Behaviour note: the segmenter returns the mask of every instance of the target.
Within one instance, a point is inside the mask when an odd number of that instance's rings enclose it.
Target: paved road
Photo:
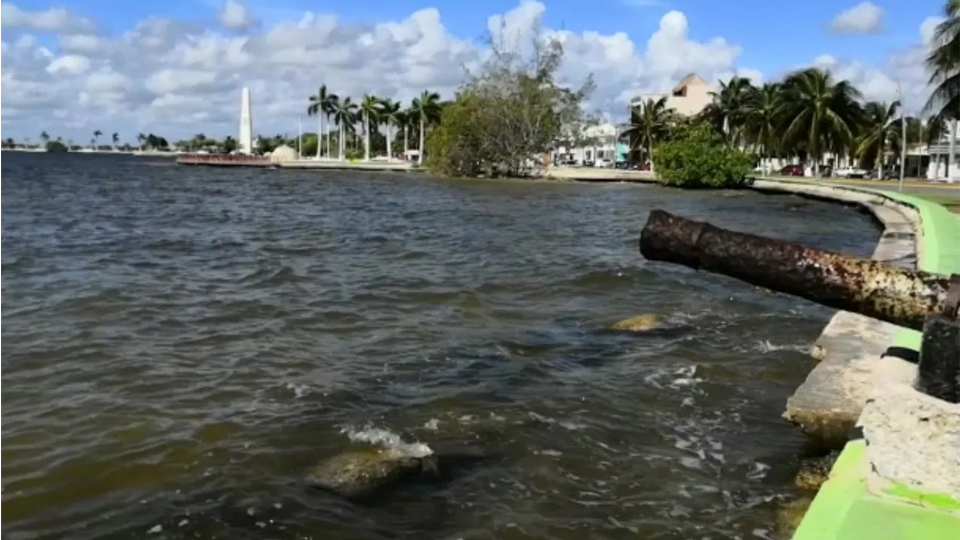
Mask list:
[[[960,202],[960,183],[949,184],[918,180],[905,180],[904,185],[904,191],[910,193],[915,193],[923,195],[934,195],[955,198]],[[824,181],[826,183],[844,185],[853,185],[879,189],[896,191],[898,188],[898,181],[882,181],[866,179],[832,179]],[[773,177],[771,178],[781,180],[785,179],[790,180],[790,177]]]

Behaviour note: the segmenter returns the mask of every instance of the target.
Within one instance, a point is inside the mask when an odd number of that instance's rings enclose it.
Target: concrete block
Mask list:
[[[864,406],[859,424],[863,431],[866,444],[866,457],[868,464],[867,489],[876,494],[892,494],[903,493],[902,487],[927,495],[947,496],[960,505],[960,404],[951,403],[926,395],[907,384],[890,383],[880,386]]]

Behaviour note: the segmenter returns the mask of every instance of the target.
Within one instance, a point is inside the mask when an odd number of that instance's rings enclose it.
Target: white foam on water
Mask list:
[[[760,340],[755,343],[754,349],[763,354],[780,351],[793,351],[810,354],[811,348],[809,344],[775,344],[768,340]]]
[[[293,392],[295,398],[301,398],[308,394],[310,389],[309,385],[303,384],[298,384],[290,382],[285,383],[285,388]]]
[[[434,418],[429,420],[424,424],[424,428],[429,430],[434,431],[438,430],[439,424],[439,420]]]
[[[426,444],[418,442],[410,443],[405,442],[399,435],[386,429],[367,426],[361,429],[357,429],[350,427],[342,428],[341,433],[345,434],[351,442],[369,444],[380,447],[397,456],[408,457],[423,457],[433,454],[433,450]]]
[[[771,469],[771,466],[761,462],[755,462],[753,471],[747,474],[747,478],[754,480],[758,480],[763,479],[766,475]]]

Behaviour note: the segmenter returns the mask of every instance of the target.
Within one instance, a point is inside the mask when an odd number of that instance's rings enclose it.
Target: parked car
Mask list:
[[[780,169],[779,174],[789,176],[804,176],[804,169],[802,165],[796,164],[791,164],[785,166]]]
[[[613,162],[609,160],[601,158],[595,161],[594,164],[595,167],[599,167],[608,168],[613,166]]]
[[[844,167],[846,168],[837,169],[835,175],[836,177],[847,178],[866,178],[869,173],[865,170],[851,167]]]

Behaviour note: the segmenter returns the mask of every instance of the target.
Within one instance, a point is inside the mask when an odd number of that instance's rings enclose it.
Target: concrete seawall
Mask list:
[[[915,356],[920,344],[920,333],[841,311],[830,321],[813,350],[820,362],[788,401],[784,417],[800,426],[803,431],[827,447],[844,449],[796,532],[793,540],[955,539],[960,529],[960,406],[935,399],[916,390],[917,365],[901,358]],[[960,220],[941,206],[906,195],[855,188],[758,179],[755,189],[798,194],[862,205],[885,227],[872,258],[891,264],[944,274],[960,273]]]

